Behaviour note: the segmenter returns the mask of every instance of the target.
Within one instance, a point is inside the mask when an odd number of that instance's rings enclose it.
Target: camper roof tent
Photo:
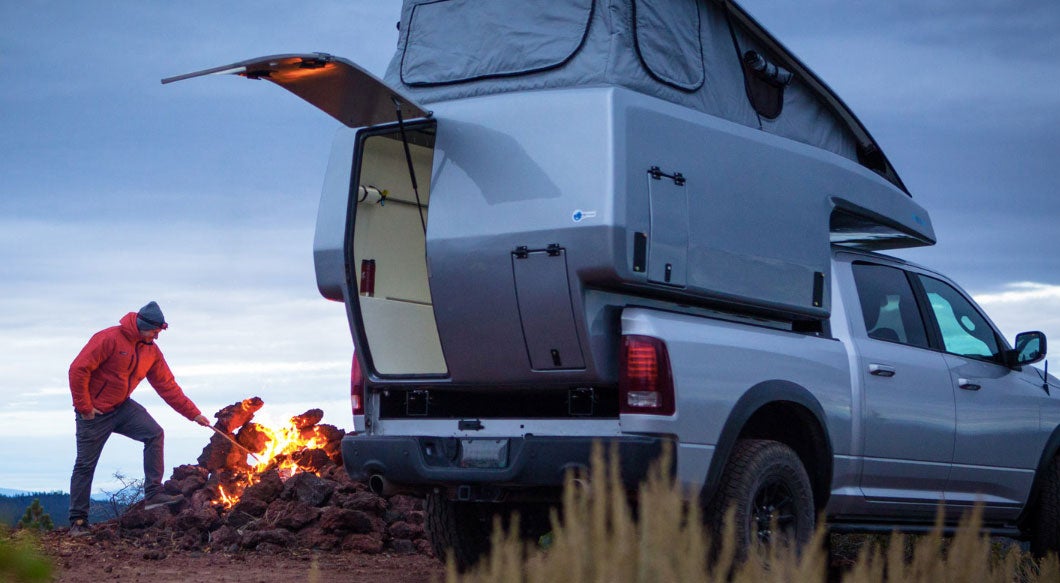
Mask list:
[[[725,0],[536,0],[482,2],[474,0],[404,0],[397,51],[385,76],[387,82],[423,104],[502,92],[594,85],[620,86],[834,152],[874,170],[904,192],[909,193],[891,164],[856,116],[829,87],[735,3]]]

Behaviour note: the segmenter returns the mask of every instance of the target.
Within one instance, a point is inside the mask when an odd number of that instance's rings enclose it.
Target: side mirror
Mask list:
[[[1040,361],[1044,359],[1046,355],[1047,346],[1045,334],[1039,331],[1021,332],[1016,336],[1014,349],[1010,351],[1010,356],[1009,361],[1012,366],[1020,366],[1032,364]]]

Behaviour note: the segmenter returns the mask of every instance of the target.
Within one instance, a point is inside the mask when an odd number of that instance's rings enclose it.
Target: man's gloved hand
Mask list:
[[[211,425],[210,421],[204,416],[200,414],[192,420],[202,426],[207,426],[207,427]]]

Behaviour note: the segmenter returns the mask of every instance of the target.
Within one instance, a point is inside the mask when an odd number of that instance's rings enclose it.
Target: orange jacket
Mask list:
[[[126,401],[145,376],[164,401],[185,417],[192,420],[201,413],[194,403],[181,391],[157,344],[143,342],[136,325],[137,313],[131,312],[120,319],[120,325],[104,329],[93,336],[74,360],[69,370],[69,378],[74,408],[78,413],[87,414],[94,408],[104,413],[110,412]]]

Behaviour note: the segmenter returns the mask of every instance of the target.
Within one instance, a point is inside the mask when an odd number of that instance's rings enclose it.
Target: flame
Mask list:
[[[223,485],[218,485],[218,490],[219,498],[218,502],[226,509],[230,508],[238,501],[238,497],[234,498],[228,495],[225,491]]]
[[[322,447],[324,443],[319,443],[315,430],[313,436],[307,439],[302,438],[300,430],[291,423],[286,426],[275,428],[264,426],[259,427],[268,439],[265,446],[265,450],[256,456],[259,461],[253,466],[253,470],[259,474],[272,467],[275,462],[282,475],[288,470],[291,476],[299,470],[299,466],[291,459],[291,455],[303,450],[316,449]]]
[[[316,473],[315,469],[301,466],[298,461],[302,453],[316,449],[322,449],[326,444],[326,439],[318,427],[300,429],[291,418],[285,425],[271,426],[261,422],[255,422],[256,429],[265,436],[263,450],[247,456],[247,466],[243,468],[228,468],[234,471],[236,478],[217,485],[217,494],[213,502],[224,509],[229,509],[239,501],[245,489],[259,482],[263,473],[275,469],[284,481],[296,474],[304,472]]]

